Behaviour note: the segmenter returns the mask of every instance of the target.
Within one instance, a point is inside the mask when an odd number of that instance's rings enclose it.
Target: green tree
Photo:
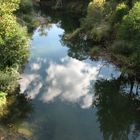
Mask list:
[[[21,67],[25,62],[28,56],[28,46],[29,44],[27,32],[25,27],[23,27],[18,23],[17,22],[15,15],[13,14],[19,7],[20,0],[0,0],[0,68],[1,74],[2,72],[5,74],[1,77],[0,76],[1,86],[0,90],[7,91],[6,88],[9,91],[12,89],[8,87],[11,87],[10,84],[12,85],[14,84],[12,83],[17,83],[12,81],[14,80],[9,81],[11,80],[14,74],[15,75],[17,76],[19,74],[17,74]],[[3,79],[3,76],[6,78],[7,79]],[[16,78],[15,78],[15,81],[18,79]],[[3,84],[2,82],[3,80]]]
[[[122,23],[120,27],[120,38],[126,40],[126,41],[130,41],[137,46],[138,45],[140,44],[140,39],[139,41],[140,35],[140,2],[136,2],[134,6],[129,12],[128,14],[123,17]]]

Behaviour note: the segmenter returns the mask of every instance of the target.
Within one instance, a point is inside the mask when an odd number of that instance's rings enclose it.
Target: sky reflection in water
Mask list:
[[[63,102],[74,103],[79,104],[81,108],[89,108],[92,104],[94,97],[94,91],[93,87],[94,83],[99,77],[103,77],[108,79],[112,77],[112,75],[116,78],[119,74],[119,72],[116,73],[115,69],[112,65],[104,66],[99,73],[100,68],[105,64],[101,61],[97,62],[93,62],[89,60],[84,61],[80,61],[76,59],[67,56],[67,49],[64,45],[63,47],[60,42],[60,38],[64,31],[56,25],[52,23],[51,29],[46,29],[47,36],[40,36],[39,29],[36,30],[33,37],[31,51],[31,57],[29,63],[26,67],[24,73],[22,74],[22,78],[20,81],[21,89],[21,93],[26,92],[31,99],[39,98],[37,99],[45,103],[53,102],[57,99]]]

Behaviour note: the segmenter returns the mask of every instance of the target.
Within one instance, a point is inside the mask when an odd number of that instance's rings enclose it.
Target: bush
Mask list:
[[[13,13],[19,6],[20,0],[3,0],[5,1],[0,1],[0,91],[2,91],[8,93],[14,91],[15,88],[17,84],[17,82],[19,75],[18,71],[26,60],[27,60],[28,54],[28,43],[29,45],[26,28],[22,27],[21,25],[17,23],[16,18]]]
[[[24,63],[28,56],[28,39],[27,35],[26,28],[21,27],[16,21],[16,18],[11,14],[9,14],[5,13],[1,15],[0,26],[0,58],[1,62],[0,65],[0,69],[2,69],[8,66],[9,67],[10,67],[16,64],[21,65]],[[0,11],[1,14],[3,12],[1,11]]]
[[[0,91],[0,108],[4,106],[6,103],[6,96],[7,94],[3,92]]]
[[[104,22],[94,27],[91,31],[91,35],[89,35],[93,38],[94,38],[95,41],[100,41],[104,39],[104,40],[108,38],[109,37],[110,29],[110,25],[106,22]]]
[[[101,0],[95,0],[97,1],[93,1],[89,3],[87,14],[86,18],[83,19],[82,23],[82,27],[88,29],[92,29],[90,28],[94,27],[94,25],[100,24],[100,23],[102,20],[104,16],[103,13],[103,7],[104,3],[103,0],[99,1]]]
[[[122,39],[124,39],[124,40],[133,42],[133,44],[138,45],[140,44],[140,2],[136,2],[134,5],[134,7],[130,10],[128,14],[123,17],[122,23],[120,27],[119,33],[119,37]]]
[[[0,91],[0,117],[3,116],[6,105],[7,101],[6,96],[7,94],[3,92]]]
[[[126,56],[126,57],[131,55],[135,50],[132,45],[133,44],[128,43],[124,41],[115,41],[112,46],[111,49],[111,51],[115,54],[120,54]]]
[[[90,3],[88,7],[88,10],[86,18],[85,17],[82,21],[82,28],[86,31],[86,35],[87,34],[89,39],[93,39],[95,41],[99,42],[103,40],[104,40],[109,37],[110,29],[110,24],[108,20],[107,20],[109,15],[110,9],[105,7],[108,7],[107,1],[106,3],[104,0],[94,0],[91,2]]]
[[[122,20],[125,14],[126,15],[128,13],[128,9],[129,10],[127,5],[123,3],[119,3],[121,4],[118,4],[115,11],[112,16],[111,22],[114,24],[120,23]]]
[[[12,14],[12,12],[16,11],[19,7],[20,0],[1,0],[0,3],[0,16],[4,15],[5,14]]]
[[[24,13],[31,13],[33,10],[33,5],[32,0],[21,0],[19,7],[20,5],[20,11],[22,11]]]
[[[17,80],[19,79],[19,75],[17,71],[13,69],[7,69],[9,70],[1,71],[0,72],[0,91],[3,91],[9,93],[14,91],[17,85]]]

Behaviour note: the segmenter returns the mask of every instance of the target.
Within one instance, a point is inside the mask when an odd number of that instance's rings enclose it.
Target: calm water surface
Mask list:
[[[46,27],[47,36],[41,36],[40,33],[39,28],[34,32],[33,39],[31,43],[31,57],[28,63],[22,76],[22,80],[20,81],[21,87],[21,92],[26,92],[28,96],[32,99],[35,109],[34,113],[32,114],[32,118],[29,125],[33,130],[35,124],[36,126],[34,136],[39,140],[47,140],[45,139],[54,140],[83,140],[102,139],[102,134],[99,128],[99,124],[97,121],[96,112],[96,108],[93,108],[92,105],[94,97],[94,90],[93,88],[95,80],[100,76],[108,78],[111,78],[111,74],[115,73],[115,68],[110,65],[103,68],[99,75],[99,70],[103,63],[102,61],[95,62],[88,60],[80,61],[67,55],[68,51],[67,46],[62,46],[61,41],[61,37],[65,31],[59,27],[59,24],[51,24],[51,26],[48,30]]]
[[[99,119],[98,113],[101,113],[93,106],[94,98],[94,85],[96,80],[100,78],[108,79],[119,76],[119,72],[111,65],[104,66],[104,61],[92,61],[88,59],[81,61],[77,59],[69,57],[68,54],[69,48],[61,44],[61,38],[65,31],[61,28],[59,23],[57,24],[51,24],[48,29],[46,26],[45,32],[48,34],[45,36],[40,36],[40,28],[36,29],[33,35],[33,39],[31,42],[31,57],[28,63],[22,76],[21,85],[21,91],[26,93],[32,100],[35,109],[30,120],[30,124],[28,121],[27,123],[29,127],[33,132],[33,138],[39,140],[97,140],[108,139],[112,137],[111,135],[115,135],[113,139],[123,139],[131,138],[131,132],[127,133],[127,127],[122,128],[125,130],[112,130],[112,132],[108,131],[107,134],[103,132]],[[105,124],[104,128],[105,127],[110,127],[110,125]],[[112,122],[111,126],[116,125],[116,121],[114,125]],[[117,133],[125,133],[121,135]],[[121,115],[121,117],[126,117]],[[116,126],[113,127],[116,129]],[[116,133],[116,137],[115,134],[112,133]]]
[[[62,35],[66,32],[61,26],[61,22],[56,23],[52,23],[48,26],[45,27],[45,31],[46,35],[42,35],[41,27],[38,27],[34,32],[31,43],[30,58],[21,77],[20,84],[21,92],[26,94],[32,100],[33,108],[33,112],[29,114],[27,118],[18,125],[20,131],[18,132],[24,136],[15,138],[20,140],[24,139],[31,140],[127,140],[129,139],[140,140],[139,133],[140,128],[139,124],[139,120],[132,111],[134,104],[120,93],[115,80],[112,79],[119,77],[120,74],[113,65],[103,65],[106,63],[102,60],[92,61],[88,58],[81,61],[68,55],[70,50],[62,41]],[[95,90],[95,82],[100,79],[97,85]],[[96,96],[94,95],[100,92],[101,96]],[[95,101],[97,105],[95,108]],[[97,97],[99,98],[97,102]]]

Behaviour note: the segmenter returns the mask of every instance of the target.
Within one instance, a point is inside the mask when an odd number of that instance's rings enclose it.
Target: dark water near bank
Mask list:
[[[26,116],[26,118],[16,124],[16,128],[17,130],[10,132],[13,137],[9,137],[10,140],[15,139],[20,140],[24,139],[33,140],[129,140],[140,140],[140,121],[139,114],[135,111],[136,103],[135,101],[130,99],[121,88],[117,78],[119,77],[120,73],[115,66],[106,63],[104,60],[100,59],[96,61],[91,60],[84,52],[84,51],[72,49],[63,42],[63,35],[66,33],[62,19],[57,21],[53,21],[48,25],[44,25],[39,27],[34,31],[31,42],[30,57],[29,61],[25,68],[20,84],[21,92],[26,94],[31,100],[32,98],[33,111]],[[79,60],[77,56],[82,56],[86,56]],[[5,131],[5,128],[1,127],[0,130]],[[6,130],[8,136],[9,131]],[[43,28],[43,34],[41,33]]]
[[[65,31],[59,27],[59,24],[51,24],[50,28],[46,30],[47,36],[40,36],[39,27],[35,32],[33,36],[31,51],[31,57],[29,63],[26,67],[24,72],[22,76],[23,78],[21,81],[21,90],[26,91],[33,101],[35,107],[35,111],[32,117],[30,126],[34,125],[35,122],[38,128],[34,134],[37,139],[43,140],[47,139],[58,140],[58,139],[65,140],[83,140],[96,138],[97,139],[101,139],[102,135],[99,130],[99,125],[97,121],[96,112],[96,108],[92,108],[92,103],[94,96],[94,91],[93,87],[94,83],[98,76],[98,70],[102,64],[102,61],[95,62],[89,61],[91,60],[80,61],[67,55],[68,49],[66,46],[62,46],[60,42],[61,36]],[[114,68],[110,64],[110,66],[103,69],[100,74],[108,78],[114,72]]]

